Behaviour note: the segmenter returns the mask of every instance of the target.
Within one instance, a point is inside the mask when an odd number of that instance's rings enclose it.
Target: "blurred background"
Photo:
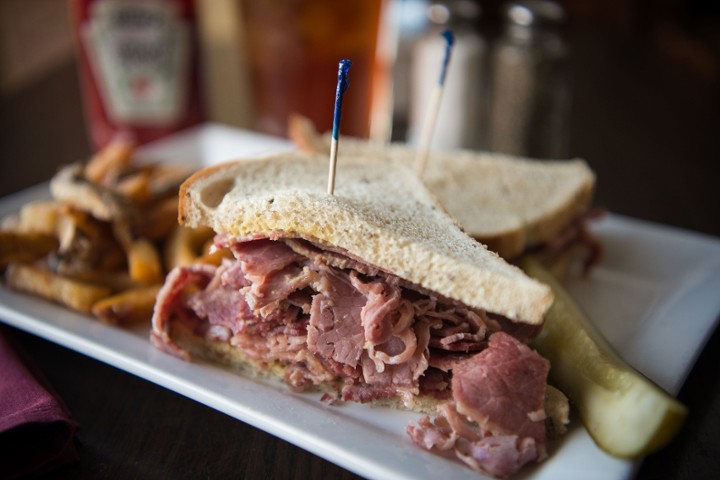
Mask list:
[[[437,2],[428,0],[316,1],[284,0],[185,0],[176,2],[190,47],[180,71],[188,78],[177,82],[191,111],[180,121],[143,130],[148,140],[206,120],[278,135],[286,134],[286,113],[296,110],[310,117],[321,131],[330,129],[338,59],[346,57],[353,59],[341,133],[387,140],[416,142],[429,91],[437,80],[442,43],[439,31],[452,27],[457,39],[434,139],[435,147],[485,149],[546,158],[584,157],[599,175],[597,203],[616,212],[720,235],[720,222],[715,195],[720,120],[720,2],[696,0],[565,0],[554,2],[555,7],[514,5],[498,0],[461,0]],[[112,25],[87,27],[89,17],[100,16],[96,3],[122,4],[122,0],[103,2],[80,0],[0,0],[0,194],[7,194],[48,179],[62,163],[85,158],[115,131],[98,104],[99,80],[88,65],[99,61],[87,38],[99,40]],[[641,188],[647,181],[659,185],[660,195],[647,196]],[[690,203],[684,194],[688,189],[703,192]],[[608,196],[602,179],[612,177],[613,193]],[[145,92],[152,89],[136,78],[133,88]]]
[[[451,27],[457,37],[433,143],[438,148],[485,149],[543,158],[584,157],[598,175],[596,204],[616,213],[720,236],[720,202],[718,195],[720,147],[720,2],[713,0],[562,0],[542,4],[484,0],[343,0],[0,0],[0,197],[48,180],[61,165],[87,158],[117,131],[130,130],[142,143],[208,121],[280,136],[285,135],[287,114],[295,111],[310,117],[321,131],[330,129],[338,62],[343,56],[353,59],[341,133],[386,140],[416,142],[430,92],[437,80],[444,43],[438,33]],[[702,379],[716,378],[718,348],[708,348],[695,371],[702,382],[689,382],[680,399],[693,407],[692,428],[682,432],[676,448],[663,450],[644,465],[640,478],[691,478],[692,464],[717,466],[717,405],[718,385],[705,385]],[[114,48],[128,64],[116,63],[105,55]],[[708,346],[718,346],[718,333]]]

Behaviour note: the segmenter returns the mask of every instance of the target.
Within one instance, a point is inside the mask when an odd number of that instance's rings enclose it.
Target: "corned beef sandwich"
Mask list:
[[[326,193],[327,157],[290,153],[254,160],[234,162],[201,170],[181,185],[178,219],[188,227],[209,226],[216,230],[216,247],[230,249],[234,258],[219,265],[180,266],[169,274],[157,300],[153,320],[152,341],[161,349],[188,360],[195,356],[210,359],[246,372],[283,379],[293,390],[322,390],[326,401],[374,402],[430,414],[407,428],[412,441],[429,450],[452,451],[475,470],[498,477],[508,477],[526,464],[544,460],[548,436],[567,422],[567,399],[547,384],[548,362],[524,343],[541,328],[543,317],[553,300],[551,291],[465,234],[437,204],[412,171],[399,163],[339,157],[335,195]]]

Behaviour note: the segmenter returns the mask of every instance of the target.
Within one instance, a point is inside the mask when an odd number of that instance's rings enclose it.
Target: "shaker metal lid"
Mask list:
[[[547,0],[516,0],[505,5],[504,9],[504,13],[507,20],[511,24],[523,27],[537,27],[541,28],[548,27],[556,27],[564,21],[565,17],[565,13],[562,7],[556,2]]]
[[[476,0],[446,0],[444,1],[434,1],[427,7],[427,16],[431,23],[443,25],[464,22],[475,22],[482,15],[482,7]]]

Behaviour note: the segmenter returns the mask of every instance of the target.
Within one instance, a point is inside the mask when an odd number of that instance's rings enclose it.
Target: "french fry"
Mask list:
[[[114,183],[122,170],[127,166],[131,159],[136,144],[128,138],[123,136],[119,136],[112,141],[105,147],[96,153],[85,166],[84,175],[90,181],[100,185],[107,186]]]
[[[112,294],[109,288],[84,283],[34,266],[15,264],[9,264],[5,276],[8,287],[35,295],[61,304],[77,311],[85,313],[91,313],[92,306],[101,299]]]
[[[50,180],[50,189],[54,198],[67,203],[82,211],[89,213],[96,219],[111,222],[116,220],[130,217],[136,213],[136,206],[132,201],[110,186],[93,182],[83,176],[83,165],[76,163],[63,168]]]
[[[132,279],[126,269],[115,271],[102,271],[93,269],[89,269],[64,275],[81,282],[105,287],[110,289],[113,294],[141,286],[138,282]]]
[[[133,235],[129,222],[122,220],[124,221],[116,221],[112,223],[112,227],[113,235],[116,240],[121,247],[126,251],[130,250],[132,244],[135,238],[139,238],[139,236]]]
[[[165,267],[168,271],[178,266],[182,266],[192,264],[201,254],[201,249],[203,245],[208,239],[212,238],[213,232],[210,228],[199,228],[195,229],[177,225],[169,237],[165,245],[164,252]]]
[[[167,272],[165,262],[172,266],[200,261],[219,264],[226,252],[207,251],[201,247],[213,236],[210,230],[191,230],[177,225],[178,188],[191,172],[186,166],[159,164],[132,164],[135,142],[128,136],[117,138],[96,154],[85,164],[78,162],[63,168],[52,178],[49,188],[54,200],[28,203],[0,222],[0,271],[6,268],[6,282],[10,287],[54,301],[79,311],[92,314],[102,321],[119,325],[150,318],[157,291]]]
[[[120,179],[115,186],[115,190],[133,201],[137,203],[143,203],[149,200],[151,194],[150,187],[150,181],[151,169],[142,169]]]
[[[202,248],[201,253],[192,263],[199,263],[210,264],[218,266],[222,263],[222,260],[226,258],[231,259],[232,255],[231,251],[227,248],[217,249],[215,246],[212,238],[206,242]]]
[[[126,264],[125,253],[116,240],[110,224],[98,220],[86,213],[66,205],[59,212],[57,224],[57,235],[60,243],[58,251],[60,262],[58,266],[58,271],[67,274],[90,270],[94,270],[107,272],[124,268]]]
[[[153,240],[160,240],[168,237],[174,229],[178,226],[177,217],[178,201],[177,197],[173,196],[160,200],[156,202],[146,210],[146,213],[134,222],[132,228],[133,232],[136,236],[143,237]]]
[[[160,283],[164,277],[164,273],[158,250],[151,242],[146,239],[141,238],[132,243],[128,252],[128,269],[131,279],[143,284],[149,284]]]
[[[176,192],[183,181],[192,173],[187,167],[178,165],[173,165],[155,164],[150,175],[150,190],[154,198],[159,199],[171,195],[177,202],[177,197]]]
[[[29,203],[23,206],[19,213],[19,223],[18,228],[24,232],[38,232],[51,235],[56,232],[60,206],[58,202],[54,201],[39,201]]]
[[[29,263],[45,256],[52,252],[56,251],[58,247],[58,241],[54,236],[43,233],[28,232],[0,231],[0,269],[4,269],[9,263]]]
[[[56,224],[56,233],[60,243],[60,251],[67,251],[72,249],[72,244],[77,241],[78,237],[98,239],[99,235],[98,226],[91,216],[68,205],[64,205],[60,211]]]
[[[144,321],[149,322],[152,316],[155,301],[160,285],[156,284],[127,290],[117,294],[100,300],[92,306],[92,311],[93,315],[105,323],[120,325],[127,325]]]
[[[178,224],[166,241],[164,252],[165,269],[169,271],[178,266],[188,265],[193,262],[197,255],[189,240],[189,229]]]

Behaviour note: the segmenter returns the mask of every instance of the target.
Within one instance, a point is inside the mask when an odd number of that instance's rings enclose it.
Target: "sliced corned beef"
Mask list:
[[[241,264],[244,272],[247,277],[254,281],[258,281],[264,276],[276,271],[284,269],[287,266],[302,260],[303,257],[289,249],[284,243],[272,241],[267,239],[259,239],[250,241],[230,243],[230,248],[234,255]]]
[[[435,418],[424,417],[419,422],[408,427],[408,434],[416,444],[425,448],[446,451],[452,449],[459,458],[474,469],[499,478],[508,477],[530,462],[542,460],[545,456],[545,389],[549,363],[528,347],[504,332],[496,332],[490,336],[488,348],[464,360],[451,362],[453,403],[441,405]]]
[[[361,311],[361,316],[365,339],[375,344],[381,344],[389,340],[393,333],[393,315],[400,305],[401,297],[400,289],[380,280],[373,281],[365,283],[357,279],[357,276],[351,276],[353,286],[366,297],[365,303]]]
[[[203,289],[212,281],[217,269],[210,265],[194,265],[189,267],[180,267],[173,270],[169,273],[164,284],[158,293],[154,308],[153,321],[153,330],[151,334],[151,342],[160,349],[178,357],[188,360],[190,355],[174,341],[169,336],[170,321],[179,317],[192,317],[192,312],[186,312],[184,294],[189,287]]]
[[[238,260],[218,267],[183,266],[170,273],[159,295],[154,318],[153,343],[185,359],[188,355],[168,336],[170,321],[186,322],[197,335],[227,343],[263,365],[284,363],[284,380],[296,391],[325,382],[335,386],[337,393],[326,398],[363,402],[399,396],[409,406],[420,392],[445,400],[434,419],[425,416],[407,430],[414,442],[430,450],[452,451],[474,469],[502,478],[545,455],[544,396],[548,362],[512,336],[499,330],[510,321],[469,309],[453,301],[439,297],[337,251],[326,251],[302,239],[230,241],[220,235],[215,242],[230,248]]]
[[[516,434],[522,437],[530,437],[541,443],[545,438],[544,407],[545,389],[549,362],[534,351],[504,332],[496,332],[490,338],[487,349],[456,365],[453,371],[452,388],[458,411],[465,415],[495,434]]]
[[[353,367],[358,365],[364,344],[363,331],[361,320],[361,310],[366,302],[366,297],[354,288],[347,274],[343,274],[326,267],[321,267],[322,277],[320,281],[320,288],[321,292],[313,297],[307,340],[309,350],[322,356]]]

